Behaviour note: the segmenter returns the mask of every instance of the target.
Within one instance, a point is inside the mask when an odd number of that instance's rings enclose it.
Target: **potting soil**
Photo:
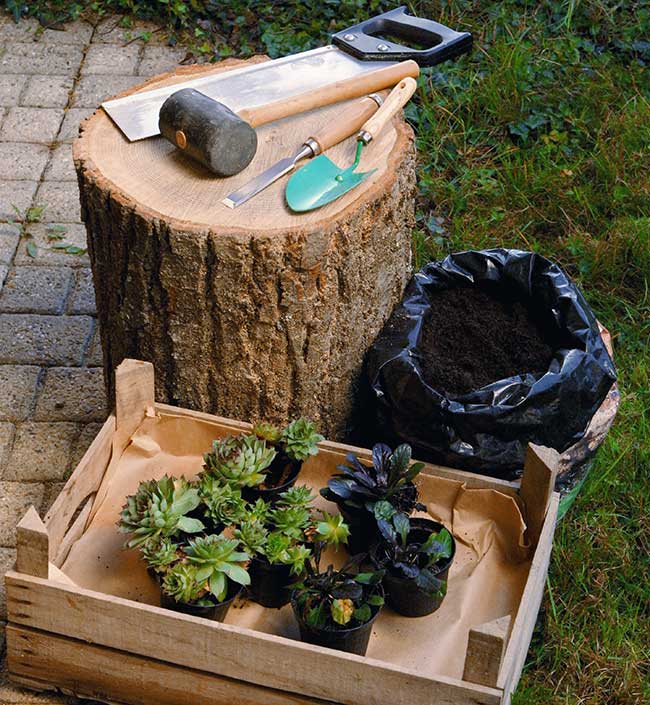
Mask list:
[[[501,379],[527,373],[541,373],[547,369],[553,356],[552,331],[548,330],[523,301],[515,299],[503,293],[476,287],[447,289],[431,296],[431,307],[423,322],[422,335],[419,349],[422,374],[426,382],[434,389],[448,396],[463,394]]]

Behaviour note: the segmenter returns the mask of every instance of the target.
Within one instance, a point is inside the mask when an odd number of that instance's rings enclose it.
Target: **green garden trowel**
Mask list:
[[[417,84],[413,78],[404,78],[396,85],[382,106],[361,128],[357,137],[358,143],[354,162],[349,168],[342,169],[331,161],[328,157],[322,154],[313,159],[290,178],[287,184],[285,195],[288,206],[295,212],[304,212],[318,208],[335,200],[357,186],[376,171],[376,169],[365,172],[355,172],[360,160],[363,147],[371,142],[396,113],[406,104],[416,90]]]

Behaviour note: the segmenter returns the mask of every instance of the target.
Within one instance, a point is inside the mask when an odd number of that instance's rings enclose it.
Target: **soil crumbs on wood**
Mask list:
[[[546,333],[525,304],[502,293],[478,288],[456,288],[437,293],[431,297],[431,308],[424,321],[419,348],[423,378],[432,388],[448,396],[455,396],[467,393],[504,378],[527,373],[540,373],[547,369],[552,359],[554,348],[549,342],[553,336]]]

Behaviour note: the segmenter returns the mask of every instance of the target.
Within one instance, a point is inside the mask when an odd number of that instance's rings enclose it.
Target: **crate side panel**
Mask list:
[[[231,625],[213,622],[110,596],[10,572],[7,577],[7,595],[10,622],[164,661],[273,688],[290,690],[307,696],[354,705],[361,700],[367,705],[392,705],[396,702],[408,702],[412,705],[432,705],[432,693],[437,705],[457,705],[464,702],[498,705],[502,690],[468,684],[455,679],[424,677],[415,672],[371,659],[338,652]]]
[[[504,692],[504,703],[507,704],[519,681],[543,596],[550,560],[559,504],[559,494],[553,493],[548,510],[534,555],[529,574],[519,607],[515,618],[500,670],[498,685]]]
[[[56,557],[71,520],[80,504],[98,489],[110,460],[115,426],[115,417],[111,414],[104,424],[68,480],[47,514],[44,521],[50,538],[50,559]]]
[[[198,701],[203,705],[326,705],[332,701],[318,700],[218,676],[193,669],[186,668],[32,629],[10,625],[7,630],[7,654],[10,677],[34,688],[49,689],[56,688],[79,697],[90,698],[105,702],[118,702],[130,705],[195,705]]]
[[[519,483],[506,481],[491,477],[428,463],[424,463],[422,474],[432,475],[462,482],[468,487],[477,488],[494,489],[519,499]],[[192,418],[215,425],[220,429],[220,435],[249,431],[253,426],[249,423],[229,419],[206,413],[172,406],[156,402],[155,407],[157,412],[170,416],[176,416]],[[320,452],[336,455],[336,463],[342,462],[348,453],[354,453],[362,459],[371,460],[371,450],[332,441],[324,440],[319,445]]]

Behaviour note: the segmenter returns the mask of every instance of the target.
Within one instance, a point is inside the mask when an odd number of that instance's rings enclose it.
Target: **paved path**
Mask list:
[[[0,10],[0,576],[13,565],[15,558],[15,525],[31,503],[43,516],[97,431],[106,414],[92,278],[86,253],[85,229],[80,220],[78,189],[71,154],[71,143],[77,133],[79,122],[93,111],[103,99],[154,75],[173,68],[186,52],[165,46],[155,33],[148,42],[130,39],[153,27],[141,26],[125,31],[113,17],[95,27],[83,22],[69,24],[64,31],[40,30],[37,23],[24,21],[17,25]],[[0,704],[29,703],[73,703],[62,696],[38,695],[13,687],[0,674]],[[5,585],[0,586],[0,640],[4,649]]]

